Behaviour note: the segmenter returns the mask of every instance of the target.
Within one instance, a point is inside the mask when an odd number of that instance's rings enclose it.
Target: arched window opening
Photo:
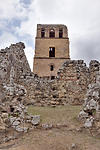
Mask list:
[[[41,29],[41,37],[44,38],[45,36],[45,29]]]
[[[63,29],[59,29],[59,38],[62,38],[63,36]]]
[[[54,38],[55,36],[55,30],[53,29],[51,29],[49,35],[50,38]]]
[[[54,65],[50,65],[50,71],[53,71],[54,69]]]
[[[50,47],[49,50],[49,57],[55,57],[55,47]]]

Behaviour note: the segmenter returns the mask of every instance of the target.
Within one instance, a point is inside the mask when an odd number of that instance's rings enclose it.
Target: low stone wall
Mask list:
[[[96,76],[97,72],[97,65],[94,64],[98,64],[98,68],[99,66],[99,62],[95,61],[91,61],[89,68],[86,65],[83,60],[69,60],[64,63],[61,69],[59,69],[58,75],[56,79],[54,80],[49,80],[37,77],[34,76],[34,79],[32,75],[32,77],[28,77],[26,81],[24,78],[23,82],[21,79],[22,85],[23,83],[27,90],[27,101],[28,103],[40,106],[44,106],[51,105],[53,106],[58,105],[66,105],[67,103],[74,104],[81,104],[84,102],[84,98],[87,90],[88,85],[91,83],[95,83]],[[30,86],[27,86],[28,85]]]

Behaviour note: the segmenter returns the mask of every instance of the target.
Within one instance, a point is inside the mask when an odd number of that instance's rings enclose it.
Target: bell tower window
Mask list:
[[[63,36],[63,29],[59,29],[59,38],[62,38]]]
[[[49,37],[52,38],[56,37],[55,36],[55,30],[53,29],[51,29],[49,33]]]
[[[44,38],[45,36],[45,29],[41,29],[41,38]]]
[[[55,47],[50,47],[49,50],[49,57],[55,57]]]
[[[50,65],[50,71],[53,71],[54,69],[54,65]]]

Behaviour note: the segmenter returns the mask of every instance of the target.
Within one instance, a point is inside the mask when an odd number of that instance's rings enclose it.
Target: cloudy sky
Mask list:
[[[36,25],[39,24],[63,24],[67,25],[69,33],[70,45],[70,53],[71,59],[84,59],[87,63],[92,59],[96,59],[100,61],[100,0],[0,0],[0,49],[6,47],[11,45],[9,44],[15,43],[20,41],[24,42],[26,47],[25,52],[27,56],[29,63],[32,69],[33,62],[34,50],[36,30]]]

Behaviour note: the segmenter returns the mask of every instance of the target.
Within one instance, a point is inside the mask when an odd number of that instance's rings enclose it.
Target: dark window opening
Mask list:
[[[54,70],[54,66],[52,64],[50,67],[50,71],[53,71]]]
[[[49,50],[49,57],[55,57],[55,47],[50,47]]]
[[[54,80],[55,78],[55,76],[51,76],[51,80]]]
[[[63,36],[63,29],[59,29],[59,38],[62,38]]]
[[[54,38],[55,36],[55,30],[53,29],[51,29],[49,35],[50,38]]]
[[[41,32],[41,37],[44,38],[45,36],[45,29],[42,29]]]

